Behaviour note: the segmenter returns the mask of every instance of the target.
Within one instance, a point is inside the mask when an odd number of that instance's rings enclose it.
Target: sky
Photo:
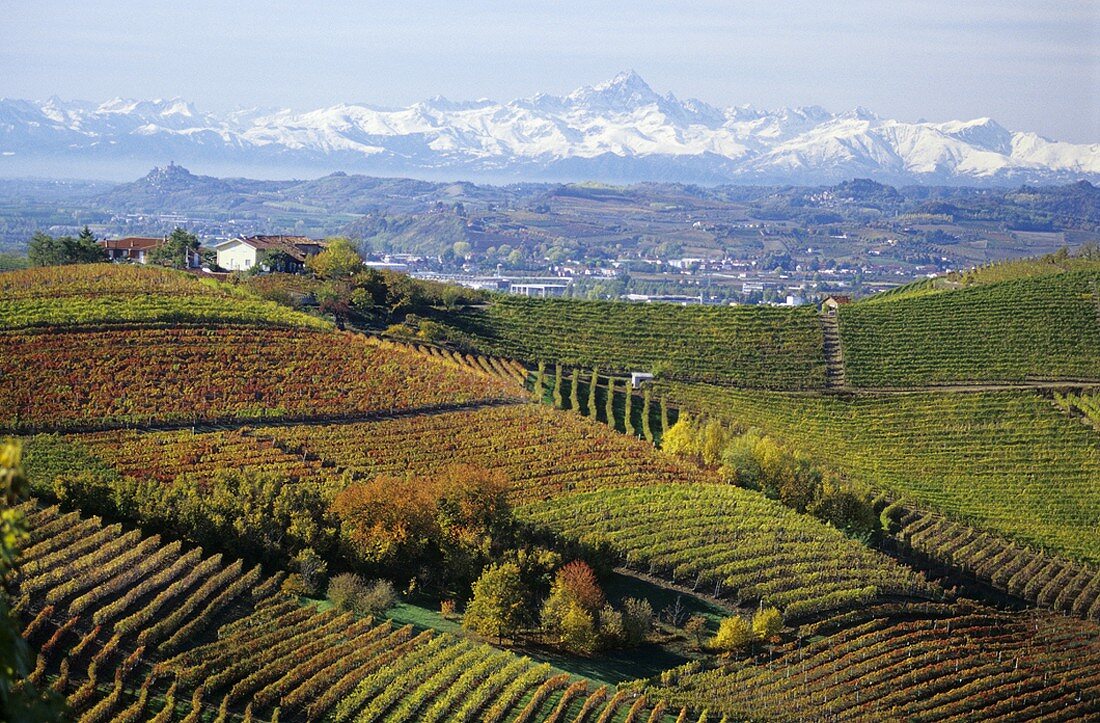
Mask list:
[[[1029,130],[1054,139],[1085,143],[1100,143],[1100,0],[748,0],[656,2],[486,0],[378,2],[334,0],[318,2],[174,0],[0,1],[0,97],[84,99],[183,97],[208,112],[258,106],[309,109],[347,101],[399,107],[439,94],[459,101],[485,97],[503,101],[544,92],[563,94],[633,68],[656,90],[724,106],[748,104],[762,109],[817,104],[835,112],[863,106],[883,116],[909,121],[993,117],[1011,130]]]

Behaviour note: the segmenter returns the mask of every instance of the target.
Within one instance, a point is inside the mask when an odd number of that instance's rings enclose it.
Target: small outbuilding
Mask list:
[[[824,314],[828,316],[836,316],[840,306],[851,303],[851,297],[848,295],[828,295],[821,303],[821,309]]]

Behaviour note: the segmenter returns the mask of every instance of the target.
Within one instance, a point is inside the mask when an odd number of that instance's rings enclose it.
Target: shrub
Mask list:
[[[328,589],[328,598],[339,610],[350,611],[363,616],[379,614],[396,604],[398,597],[390,581],[378,579],[368,583],[361,577],[352,573],[345,573],[331,578]]]
[[[622,617],[624,634],[623,639],[625,644],[632,646],[643,643],[653,628],[654,612],[649,602],[645,599],[627,598],[623,603]]]

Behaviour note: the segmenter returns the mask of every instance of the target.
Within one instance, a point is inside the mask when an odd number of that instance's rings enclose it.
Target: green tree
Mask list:
[[[553,406],[561,410],[564,406],[562,391],[562,369],[560,365],[555,365],[555,375],[553,391]]]
[[[107,261],[105,251],[97,243],[87,226],[76,239],[70,236],[54,237],[38,231],[32,237],[28,245],[28,257],[32,266],[48,266],[91,263]]]
[[[660,402],[660,432],[662,437],[669,428],[669,415],[667,401],[666,397],[662,396]]]
[[[593,615],[575,603],[567,604],[567,606],[559,624],[560,635],[559,639],[561,644],[568,649],[578,653],[589,655],[595,652],[599,644],[599,640]]]
[[[176,227],[163,243],[152,250],[148,258],[149,263],[180,269],[187,268],[189,255],[199,249],[199,240],[195,235],[180,227]]]
[[[586,414],[594,419],[597,419],[597,391],[599,380],[599,373],[597,368],[594,368],[591,374],[588,393]]]
[[[642,420],[643,434],[644,438],[651,443],[655,441],[650,418],[651,414],[651,392],[648,386],[644,389],[643,397]]]
[[[615,379],[609,376],[607,380],[607,388],[604,411],[606,424],[613,429],[616,427],[614,404],[615,394]]]
[[[625,389],[624,426],[625,433],[632,436],[636,435],[633,419],[633,394],[629,382],[626,382]]]
[[[628,598],[623,601],[622,622],[624,643],[631,646],[635,646],[644,642],[652,630],[654,622],[654,612],[649,602],[645,599],[633,598]]]
[[[362,259],[353,243],[348,238],[336,237],[328,240],[326,249],[308,258],[306,264],[308,268],[321,278],[328,280],[346,280],[363,270]]]
[[[534,384],[534,389],[537,400],[541,403],[544,399],[545,387],[545,374],[546,366],[545,361],[539,361]]]
[[[483,636],[495,636],[500,644],[504,637],[512,637],[522,624],[525,604],[525,595],[519,566],[511,562],[489,566],[473,585],[473,596],[463,616],[463,627]]]
[[[571,375],[570,384],[570,410],[576,412],[581,413],[579,394],[579,388],[580,374],[578,369],[574,368]]]
[[[452,247],[454,255],[459,259],[465,260],[471,255],[472,249],[471,244],[465,241],[456,241]]]

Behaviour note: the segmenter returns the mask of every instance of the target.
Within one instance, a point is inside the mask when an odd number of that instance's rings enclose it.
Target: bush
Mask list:
[[[380,614],[397,603],[399,597],[389,581],[379,579],[368,583],[361,577],[352,573],[345,573],[331,578],[328,589],[328,598],[339,610],[350,611],[363,616]]]
[[[653,628],[654,612],[648,600],[633,598],[627,598],[623,603],[622,621],[624,633],[623,640],[626,645],[633,646],[641,644],[647,637]]]

